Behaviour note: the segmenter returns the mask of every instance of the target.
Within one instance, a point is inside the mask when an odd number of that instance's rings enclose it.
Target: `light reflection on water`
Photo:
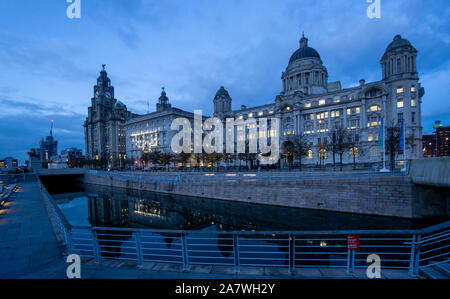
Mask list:
[[[124,227],[163,229],[206,230],[248,230],[314,230],[359,229],[402,229],[424,227],[431,223],[428,221],[369,216],[263,205],[259,205],[235,202],[162,194],[133,190],[90,185],[86,185],[83,193],[70,194],[69,197],[63,194],[59,194],[55,197],[63,213],[71,224],[77,226]]]

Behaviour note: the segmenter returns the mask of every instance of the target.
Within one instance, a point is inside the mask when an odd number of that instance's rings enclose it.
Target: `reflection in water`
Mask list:
[[[267,231],[284,230],[376,229],[395,229],[424,227],[431,223],[421,220],[414,220],[386,217],[370,216],[303,209],[251,204],[218,200],[162,194],[135,190],[115,188],[93,185],[85,185],[85,191],[88,196],[88,213],[89,221],[92,226],[125,227],[165,229],[238,231],[243,230]],[[70,209],[66,209],[63,213],[70,213]]]
[[[83,194],[68,194],[66,201],[63,194],[57,195],[60,207],[71,223],[82,222],[80,208],[86,206],[84,214],[91,226],[102,227],[126,227],[175,230],[201,230],[200,234],[186,234],[190,263],[203,263],[213,258],[224,264],[234,264],[233,236],[224,231],[264,231],[309,230],[372,229],[400,229],[425,227],[431,223],[420,220],[413,220],[370,216],[251,204],[183,196],[179,196],[93,185],[86,185]],[[266,264],[268,260],[273,264],[288,265],[289,247],[288,234],[282,240],[277,236],[260,234],[254,235],[241,235],[239,239],[240,249],[239,256],[241,265]],[[141,234],[144,245],[143,253],[146,261],[170,260],[181,263],[181,241],[179,235],[167,232],[146,232]],[[136,242],[136,233],[129,232],[100,230],[97,237],[103,258],[115,258],[136,260],[137,254],[133,246]],[[328,242],[315,240],[312,234],[307,241],[297,241],[297,245],[304,247],[303,254],[298,253],[297,258],[307,257],[317,250],[313,246],[323,246],[323,254],[316,257],[325,258],[324,265],[345,265],[345,260],[333,253],[338,247],[346,251],[345,237],[342,241],[329,239]],[[86,205],[75,205],[74,202],[86,200]],[[213,237],[208,232],[223,231]],[[205,249],[211,250],[205,258]]]

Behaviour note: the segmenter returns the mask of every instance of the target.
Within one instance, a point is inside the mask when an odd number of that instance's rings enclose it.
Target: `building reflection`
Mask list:
[[[288,230],[313,230],[383,228],[392,227],[393,221],[398,228],[411,228],[418,224],[409,220],[357,215],[260,205],[251,205],[243,203],[154,193],[136,190],[122,189],[99,186],[86,185],[85,190],[88,194],[89,220],[92,226],[103,227],[125,227],[170,230],[231,231],[265,231]],[[111,238],[106,231],[106,235],[98,238],[103,251],[102,256],[111,257],[132,258],[132,254],[126,251],[126,242],[135,242],[134,236],[130,233],[121,232]],[[279,252],[275,254],[260,255],[262,264],[264,258],[280,258],[280,264],[288,264],[287,258],[289,253],[286,239],[278,240],[273,236],[268,240],[262,241],[261,245],[269,246],[268,251]],[[215,243],[219,255],[225,258],[233,258],[233,241],[229,234],[218,234]],[[163,237],[164,248],[171,249],[174,245],[174,234],[160,232],[159,236]],[[256,258],[250,253],[240,252],[241,259],[245,262],[245,257]],[[241,236],[242,240],[261,238],[261,236]],[[327,244],[336,246],[341,244]]]

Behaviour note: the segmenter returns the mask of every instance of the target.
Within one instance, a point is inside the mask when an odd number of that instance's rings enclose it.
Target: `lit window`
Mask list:
[[[261,112],[258,113],[258,116],[262,116],[263,114],[262,110]]]
[[[412,86],[411,87],[411,93],[414,93],[416,90],[414,85]]]
[[[248,117],[252,118],[253,117],[253,113],[250,113],[249,115],[248,113]]]
[[[397,88],[397,93],[400,94],[398,93],[403,93],[404,91],[402,87],[398,87],[400,88]]]
[[[374,105],[370,106],[368,111],[379,111],[382,109],[377,105]]]
[[[313,158],[313,154],[312,150],[308,150],[308,159],[312,159]]]
[[[411,107],[416,107],[416,103],[415,99],[412,99],[411,102]]]
[[[401,99],[402,100],[398,100],[397,103],[397,108],[403,108],[404,106],[403,100]]]
[[[325,100],[324,99],[319,101],[319,105],[325,105]]]
[[[359,114],[360,112],[360,107],[356,107],[356,114]]]
[[[347,115],[350,115],[351,113],[351,109],[347,109]]]
[[[314,114],[310,114],[310,119],[313,120],[314,120]]]
[[[305,108],[310,108],[311,107],[311,103],[306,103],[305,106]]]
[[[368,141],[373,141],[373,136],[369,135],[371,136],[368,136]]]

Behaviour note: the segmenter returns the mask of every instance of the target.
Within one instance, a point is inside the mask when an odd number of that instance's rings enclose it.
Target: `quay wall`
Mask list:
[[[236,201],[251,203],[350,213],[407,218],[448,217],[450,197],[449,188],[415,185],[409,176],[398,175],[354,175],[338,174],[314,176],[300,175],[289,173],[271,175],[267,173],[244,174],[240,173],[234,177],[230,177],[225,174],[171,173],[115,173],[87,171],[84,177],[85,183],[180,195]]]

